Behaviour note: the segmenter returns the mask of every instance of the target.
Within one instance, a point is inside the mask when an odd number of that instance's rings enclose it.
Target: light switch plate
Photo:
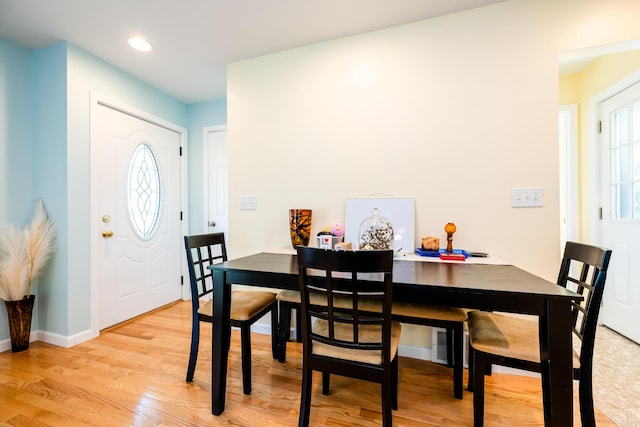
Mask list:
[[[544,204],[544,189],[541,187],[531,187],[527,188],[512,188],[511,201],[511,206],[515,208],[526,207],[542,207]]]
[[[240,210],[257,210],[257,196],[253,195],[241,195],[240,198]]]

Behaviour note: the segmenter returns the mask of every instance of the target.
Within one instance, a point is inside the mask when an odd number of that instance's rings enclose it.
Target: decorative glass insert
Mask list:
[[[610,142],[611,197],[613,218],[619,220],[640,220],[640,101],[637,101],[611,113],[610,121],[611,125]]]
[[[141,238],[146,239],[150,239],[157,226],[159,221],[161,197],[160,174],[157,161],[150,146],[146,143],[142,143],[134,150],[129,163],[129,168],[127,188],[128,192],[129,212],[134,228]]]

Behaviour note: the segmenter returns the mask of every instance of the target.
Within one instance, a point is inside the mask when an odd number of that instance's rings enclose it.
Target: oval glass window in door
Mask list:
[[[136,147],[131,157],[129,165],[127,189],[128,193],[129,212],[133,227],[137,233],[141,238],[146,240],[150,239],[155,231],[159,221],[161,198],[160,172],[157,160],[148,144],[142,143]]]

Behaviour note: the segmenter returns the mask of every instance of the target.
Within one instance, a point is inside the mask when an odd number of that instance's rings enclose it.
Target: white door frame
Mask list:
[[[599,133],[597,124],[600,118],[600,104],[620,92],[640,81],[640,70],[636,70],[603,91],[593,97],[590,101],[590,145],[589,149],[591,154],[589,160],[590,164],[590,168],[593,172],[590,188],[591,199],[590,214],[590,229],[593,243],[602,244],[602,233],[600,219],[600,209],[602,206],[602,198],[600,182],[602,174],[599,154],[601,143],[601,134]]]
[[[96,112],[96,105],[102,105],[139,119],[175,132],[179,134],[180,144],[182,151],[180,158],[180,177],[181,181],[180,190],[180,207],[182,214],[182,220],[180,224],[180,235],[185,235],[188,228],[187,195],[187,151],[186,147],[187,135],[187,130],[175,124],[125,104],[92,92],[90,96],[90,120],[94,121],[93,117]],[[92,243],[92,236],[98,235],[97,221],[91,221],[90,245],[91,249],[90,275],[91,301],[91,336],[98,337],[100,332],[99,301],[99,292],[97,273],[97,255]],[[181,291],[182,300],[190,299],[188,282],[183,280]],[[181,256],[180,273],[183,278],[188,277],[185,256]],[[93,208],[93,203],[91,203],[90,216],[98,215]],[[180,254],[184,253],[181,246]],[[94,194],[89,194],[91,199]]]
[[[563,253],[566,241],[578,241],[580,237],[579,192],[579,165],[578,142],[578,108],[577,104],[569,104],[567,105],[561,105],[559,111],[568,115],[570,128],[565,129],[566,133],[565,138],[561,138],[560,143],[560,177],[561,211],[563,223],[561,223],[561,240],[560,253]]]

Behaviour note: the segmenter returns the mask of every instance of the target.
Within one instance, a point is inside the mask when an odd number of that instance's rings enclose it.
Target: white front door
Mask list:
[[[227,166],[228,162],[227,157],[227,133],[226,126],[216,126],[210,127],[204,129],[204,147],[203,151],[204,155],[204,175],[205,183],[204,187],[205,221],[205,229],[207,233],[220,232],[228,233],[228,175]]]
[[[92,277],[98,284],[92,288],[98,293],[99,329],[106,328],[177,300],[181,298],[181,224],[180,133],[96,101],[92,105],[91,139],[92,255]]]
[[[640,343],[640,323],[635,320],[635,316],[640,310],[640,83],[637,83],[605,101],[601,105],[601,200],[602,204],[601,237],[602,245],[613,250],[607,279],[601,316],[601,322],[623,335]]]

